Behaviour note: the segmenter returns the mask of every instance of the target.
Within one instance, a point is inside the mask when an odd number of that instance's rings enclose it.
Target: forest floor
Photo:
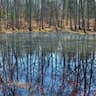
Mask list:
[[[32,32],[65,32],[74,33],[78,33],[82,35],[87,34],[92,35],[96,35],[96,31],[95,33],[93,30],[94,21],[92,20],[90,20],[90,31],[85,31],[85,32],[82,30],[77,30],[79,29],[76,30],[71,30],[69,24],[70,26],[70,22],[68,20],[68,25],[67,27],[65,23],[64,26],[64,28],[60,28],[56,26],[49,26],[48,24],[44,23],[43,22],[44,28],[42,29],[40,25],[41,24],[37,24],[36,21],[33,20],[32,23]],[[14,28],[14,31],[13,29],[9,27],[9,28],[2,27],[1,31],[0,32],[1,33],[11,33],[15,32],[13,33],[20,32],[29,32],[28,28],[28,24],[26,22],[22,21],[20,27],[20,29]],[[4,24],[1,25],[4,26]],[[73,28],[74,29],[74,25]]]

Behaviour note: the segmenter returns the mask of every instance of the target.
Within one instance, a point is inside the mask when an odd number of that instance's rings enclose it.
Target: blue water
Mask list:
[[[89,94],[89,96],[95,96],[91,94],[93,94],[96,88],[96,73],[95,75],[96,69],[96,63],[95,65],[96,59],[96,53],[95,36],[91,35],[84,35],[76,34],[68,33],[70,34],[64,33],[39,33],[25,34],[17,33],[19,34],[15,34],[1,35],[0,44],[0,74],[3,79],[5,86],[6,84],[6,90],[8,91],[4,92],[3,85],[1,88],[0,95],[1,96],[5,95],[4,94],[4,93],[8,96],[13,96],[12,93],[12,89],[14,94],[17,94],[17,96],[30,96],[29,94],[36,96],[67,96],[71,95],[74,96],[72,94],[73,90],[74,92],[75,84],[77,84],[77,78],[79,78],[78,81],[78,87],[76,87],[76,88],[78,92],[76,93],[82,96],[84,95],[84,89],[85,77],[86,79],[86,86],[87,86],[86,90],[86,94]],[[26,88],[20,88],[20,87],[16,85],[8,86],[8,82],[10,81],[10,78],[12,83],[15,82],[20,83],[27,83],[32,85],[32,89]],[[7,95],[8,93],[9,91],[11,95]],[[86,73],[86,77],[84,73],[84,71]],[[90,88],[90,93],[89,91]]]

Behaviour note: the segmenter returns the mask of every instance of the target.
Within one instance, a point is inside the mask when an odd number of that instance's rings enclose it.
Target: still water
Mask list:
[[[96,94],[96,36],[94,35],[84,35],[68,33],[36,33],[32,32],[34,33],[24,33],[4,34],[0,35],[0,96],[95,96]]]

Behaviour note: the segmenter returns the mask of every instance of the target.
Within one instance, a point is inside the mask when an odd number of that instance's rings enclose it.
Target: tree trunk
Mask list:
[[[96,1],[94,0],[94,31],[96,31]]]

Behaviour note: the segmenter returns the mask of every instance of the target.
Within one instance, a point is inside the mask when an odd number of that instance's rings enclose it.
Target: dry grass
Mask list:
[[[85,34],[83,30],[79,30],[75,31],[73,30],[73,32],[70,28],[70,23],[68,20],[68,25],[66,25],[66,20],[64,21],[63,19],[63,21],[65,28],[58,28],[57,26],[57,30],[55,26],[49,26],[46,22],[42,23],[44,24],[44,29],[41,28],[40,23],[41,22],[38,23],[34,20],[32,20],[32,31],[35,32],[58,32],[56,31],[61,32],[67,32],[78,33],[84,35]],[[19,32],[29,32],[28,27],[28,23],[26,22],[22,19],[21,18],[20,25],[20,29],[14,28],[14,29],[13,31],[11,27],[7,28],[9,29],[4,28],[4,24],[1,25],[3,25],[3,29],[2,27],[0,32],[3,33],[1,32],[6,33]],[[95,34],[96,34],[96,32],[93,31],[94,21],[94,19],[91,19],[90,22],[90,31],[86,31],[86,34],[92,34],[90,35]],[[72,24],[74,25],[74,21],[72,19]],[[87,22],[86,19],[85,22]],[[74,26],[73,27],[74,30]]]

